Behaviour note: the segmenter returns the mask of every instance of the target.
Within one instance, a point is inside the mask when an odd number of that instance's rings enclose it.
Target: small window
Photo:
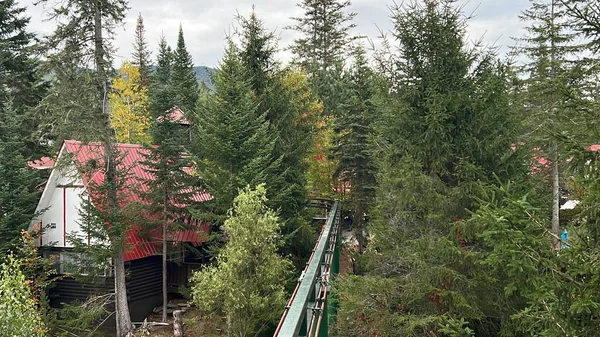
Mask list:
[[[111,265],[109,261],[99,266],[89,255],[71,252],[60,252],[59,274],[90,276],[88,275],[101,276],[111,276]]]

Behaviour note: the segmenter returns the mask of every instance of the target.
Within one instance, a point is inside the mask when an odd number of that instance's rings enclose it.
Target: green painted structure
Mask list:
[[[330,283],[339,272],[340,264],[341,222],[341,207],[337,201],[326,199],[312,199],[311,203],[314,207],[325,208],[327,212],[323,228],[305,268],[299,278],[295,289],[286,307],[273,337],[327,337],[331,319],[336,311],[336,301],[332,298]]]

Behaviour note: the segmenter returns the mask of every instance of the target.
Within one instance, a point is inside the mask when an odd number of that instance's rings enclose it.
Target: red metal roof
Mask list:
[[[154,176],[150,173],[148,167],[142,163],[147,160],[145,156],[150,152],[140,145],[130,144],[115,144],[119,162],[116,169],[121,172],[127,172],[124,185],[118,192],[123,203],[146,203],[142,196],[149,188],[147,182],[154,180]],[[90,185],[101,185],[105,178],[103,167],[104,145],[100,143],[91,143],[85,144],[72,140],[66,140],[64,145],[68,153],[72,155],[76,166],[80,169],[94,161],[98,169],[89,174],[82,174],[82,179],[85,187],[89,190]],[[137,225],[128,230],[126,240],[128,247],[125,253],[125,261],[133,260],[160,254],[161,250],[156,243],[161,243],[162,235],[155,233],[150,238],[140,237],[139,232],[142,225]],[[209,226],[196,220],[191,220],[192,225],[197,230],[179,230],[168,234],[168,241],[189,242],[197,246],[205,241],[209,230]],[[200,192],[193,196],[194,201],[201,202],[210,200],[211,196],[206,192]],[[152,217],[148,217],[148,221],[153,221]]]
[[[43,157],[37,160],[31,161],[27,163],[28,167],[32,168],[41,169],[46,169],[51,168],[54,166],[55,162],[53,158],[47,157]]]
[[[176,106],[171,109],[168,112],[165,116],[169,121],[183,125],[190,125],[192,124],[189,120],[185,118],[184,113],[181,109]],[[162,122],[164,118],[163,116],[159,116],[156,121]]]

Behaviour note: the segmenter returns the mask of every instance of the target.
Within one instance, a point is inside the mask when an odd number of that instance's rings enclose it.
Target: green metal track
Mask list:
[[[299,278],[296,288],[285,309],[276,331],[274,337],[328,337],[328,323],[331,315],[335,314],[335,305],[330,304],[331,300],[329,294],[331,288],[328,284],[339,271],[340,223],[340,216],[341,212],[339,203],[333,200],[319,199],[318,203],[327,205],[328,210],[327,219],[307,265]]]

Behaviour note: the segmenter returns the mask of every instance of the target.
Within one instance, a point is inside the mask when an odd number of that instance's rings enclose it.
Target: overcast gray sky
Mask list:
[[[115,44],[118,49],[115,61],[117,67],[124,60],[130,59],[135,26],[138,13],[143,13],[147,39],[153,52],[153,59],[160,35],[164,34],[171,45],[175,44],[179,25],[182,25],[188,50],[192,54],[195,65],[217,66],[223,52],[225,34],[229,31],[236,12],[246,15],[251,11],[253,4],[259,18],[263,20],[267,29],[276,31],[280,38],[280,47],[287,47],[297,36],[295,32],[283,29],[294,22],[289,17],[299,16],[303,13],[295,4],[300,0],[129,0],[130,9],[122,27],[117,28]],[[510,38],[522,35],[522,24],[517,16],[530,5],[528,0],[459,0],[459,4],[463,5],[465,14],[469,14],[475,11],[475,18],[470,21],[468,31],[470,40],[483,39],[484,43],[499,46],[502,53],[506,53],[509,45],[515,44]],[[393,0],[353,0],[350,10],[357,13],[355,33],[369,37],[377,45],[379,29],[386,31],[392,27],[389,8]],[[54,28],[54,23],[45,21],[45,12],[49,9],[33,5],[34,0],[16,0],[22,6],[27,6],[27,13],[31,16],[30,29],[42,35],[50,33]],[[281,51],[279,57],[283,61],[290,60],[289,52]]]

